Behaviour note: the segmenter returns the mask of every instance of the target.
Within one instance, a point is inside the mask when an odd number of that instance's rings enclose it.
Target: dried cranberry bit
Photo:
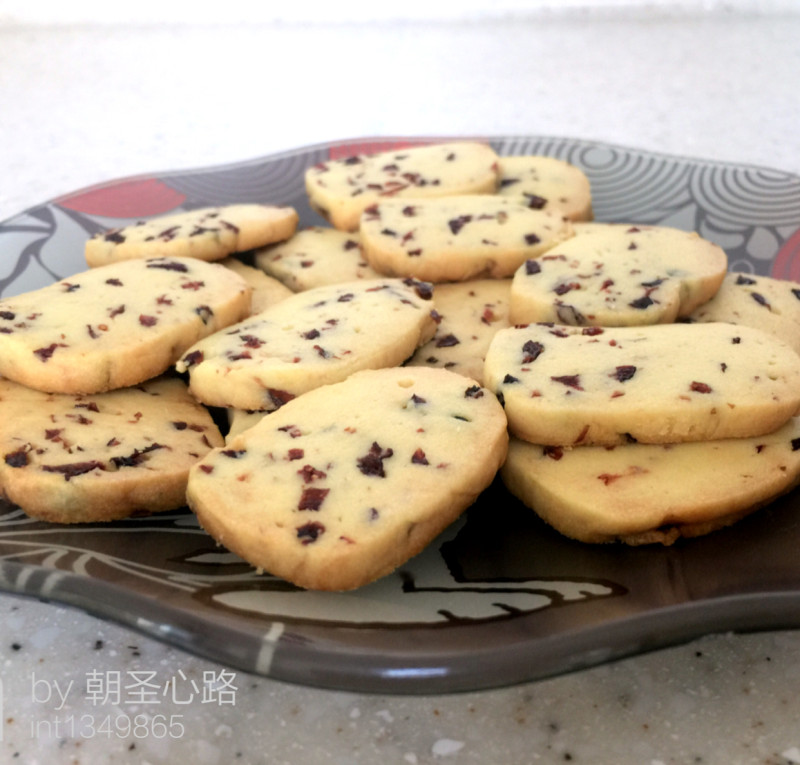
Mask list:
[[[298,504],[298,510],[307,510],[316,512],[320,510],[321,505],[331,490],[327,488],[312,488],[303,488],[300,500]]]
[[[451,231],[454,235],[458,234],[466,224],[473,220],[473,215],[462,215],[448,221],[448,225]]]
[[[139,322],[142,326],[151,327],[155,325],[158,321],[157,317],[152,316],[148,315],[140,314],[139,318]]]
[[[649,306],[654,304],[654,302],[649,296],[645,296],[630,302],[629,306],[635,309],[644,310],[648,308]]]
[[[393,230],[388,228],[385,228],[380,231],[380,234],[384,236],[397,237],[397,233]]]
[[[741,342],[741,337],[736,337],[732,338],[732,344],[740,344]]]
[[[568,293],[573,290],[581,290],[581,285],[576,282],[570,282],[568,283],[563,283],[556,286],[553,290],[556,294],[560,296]]]
[[[800,437],[792,439],[791,444],[792,451],[797,451],[800,447]]]
[[[362,474],[369,476],[372,475],[384,478],[385,474],[383,460],[393,456],[393,450],[389,448],[383,449],[377,442],[373,442],[368,453],[365,456],[357,458],[357,465]]]
[[[536,341],[528,340],[522,345],[523,356],[522,363],[525,364],[531,363],[537,359],[544,351],[544,345]]]
[[[562,447],[554,446],[545,446],[543,449],[543,454],[548,457],[552,459],[557,461],[563,458],[564,453]]]
[[[104,464],[98,461],[87,461],[60,465],[43,465],[41,469],[46,472],[57,473],[64,475],[65,482],[72,478],[92,471],[96,469],[105,470]]]
[[[148,261],[147,268],[160,269],[184,273],[188,272],[188,268],[185,264],[173,261],[163,260]]]
[[[318,522],[311,522],[296,528],[297,537],[305,546],[316,541],[325,531],[325,526]]]
[[[303,434],[298,427],[294,425],[288,425],[277,428],[279,431],[287,433],[290,437],[295,438],[299,437]]]
[[[616,367],[615,372],[608,376],[611,377],[620,382],[624,382],[633,378],[637,370],[637,367],[633,365],[622,365]]]
[[[524,240],[527,246],[532,246],[541,243],[541,238],[537,234],[533,233],[529,233],[524,235]]]
[[[147,460],[147,454],[153,451],[164,448],[169,448],[155,442],[141,450],[136,450],[131,454],[125,457],[115,457],[110,460],[116,468],[129,467],[135,467]]]
[[[122,304],[114,308],[107,309],[108,311],[109,318],[114,318],[119,315],[125,312],[125,306],[126,305]]]
[[[800,299],[800,289],[794,288],[792,290],[791,288],[791,292],[799,301]]]
[[[348,239],[343,246],[344,250],[348,251],[350,250],[359,248],[358,242],[352,239]]]
[[[196,291],[200,289],[205,286],[205,282],[201,281],[193,281],[189,282],[186,282],[181,285],[181,288],[184,289]]]
[[[712,392],[712,388],[707,384],[702,382],[693,381],[690,386],[690,391],[700,393],[707,394]]]
[[[50,346],[37,349],[32,352],[43,362],[47,362],[58,348],[68,347],[66,345],[59,343],[52,343]]]
[[[483,397],[484,393],[483,389],[479,385],[475,385],[466,389],[464,394],[465,398],[479,398]]]
[[[503,380],[503,384],[513,384],[521,382],[518,378],[510,374],[506,374]]]
[[[760,305],[769,309],[772,309],[769,303],[765,297],[759,293],[755,292],[750,293],[753,300]]]
[[[735,284],[739,286],[752,285],[757,284],[756,280],[741,274],[737,276]]]
[[[315,480],[325,478],[327,474],[323,471],[316,469],[311,464],[306,464],[296,473],[300,475],[304,483],[309,484]],[[293,449],[289,452],[301,452],[304,450],[297,449]]]
[[[126,239],[119,229],[112,229],[105,233],[103,239],[108,242],[116,244],[120,244],[126,241]]]
[[[541,267],[540,263],[536,260],[532,259],[525,260],[525,271],[526,275],[535,275],[541,273]]]
[[[7,465],[14,468],[19,468],[27,466],[29,464],[28,453],[28,447],[21,447],[15,451],[5,455],[4,460]]]
[[[580,374],[573,375],[551,376],[550,379],[554,382],[562,384],[570,388],[580,391],[584,390],[580,384]]]
[[[199,467],[204,473],[209,474],[213,472],[213,466],[205,464],[201,464]]]
[[[421,448],[417,448],[412,456],[411,460],[412,464],[429,465],[429,462],[426,457],[425,452]]]
[[[581,330],[581,334],[585,336],[596,336],[604,333],[603,328],[599,327],[587,327]]]
[[[267,393],[271,401],[276,409],[281,407],[289,401],[295,398],[295,395],[289,392],[283,390],[268,388]]]
[[[548,200],[545,198],[535,194],[527,192],[523,192],[523,196],[528,200],[528,208],[533,209],[543,209],[546,205]]]
[[[214,315],[213,311],[208,305],[202,305],[195,308],[195,312],[200,318],[204,325],[207,325],[209,321]]]
[[[415,393],[412,396],[410,400],[415,406],[426,404],[427,400]]]
[[[123,284],[121,280],[117,278],[110,278],[105,281],[105,283],[110,285],[113,286],[123,286]]]
[[[451,333],[438,339],[435,344],[435,347],[439,348],[448,347],[452,347],[460,343],[459,339],[453,334]]]
[[[186,355],[183,360],[184,364],[188,367],[196,365],[200,363],[204,360],[204,355],[202,351],[196,350]]]
[[[345,293],[338,298],[337,302],[348,302],[352,301],[355,297],[353,293]]]
[[[238,450],[230,449],[226,449],[222,451],[221,450],[221,454],[229,458],[233,459],[237,459],[246,453],[245,449]]]

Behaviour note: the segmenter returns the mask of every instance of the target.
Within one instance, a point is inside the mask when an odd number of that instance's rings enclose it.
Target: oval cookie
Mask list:
[[[136,514],[160,512],[184,506],[189,468],[214,447],[220,447],[224,442],[208,411],[190,396],[184,382],[176,378],[158,378],[138,386],[89,396],[43,393],[0,378],[0,493],[31,516],[55,523],[78,523],[116,520]]]
[[[501,475],[509,490],[555,529],[574,539],[591,543],[620,541],[632,544],[655,543],[670,544],[680,537],[698,536],[733,523],[793,488],[800,482],[800,419],[795,417],[776,431],[758,437],[665,445],[643,444],[568,449],[545,447],[513,439]]]
[[[712,299],[695,310],[687,319],[691,322],[727,322],[755,327],[775,336],[793,347],[800,354],[800,284],[768,277],[739,273],[731,273],[726,276],[719,290]]]
[[[428,198],[467,194],[492,193],[496,191],[498,180],[497,156],[491,146],[473,141],[428,145],[371,154],[363,154],[322,162],[306,170],[305,183],[310,206],[336,228],[347,231],[357,230],[362,210],[380,200],[392,197],[417,197]]]
[[[82,272],[35,291],[0,300],[0,374],[37,390],[65,393],[94,393],[133,385],[163,373],[197,340],[249,315],[252,290],[241,277],[222,266],[189,258],[132,259]]]
[[[487,354],[484,373],[485,384],[503,400],[512,433],[525,440],[545,445],[565,446],[599,444],[611,445],[628,442],[668,443],[754,436],[773,431],[798,412],[800,404],[800,357],[787,345],[756,329],[721,323],[707,323],[607,329],[536,325],[509,328],[496,333]]]
[[[672,322],[689,314],[712,297],[719,288],[727,270],[727,257],[722,249],[693,233],[665,227],[608,225],[594,227],[551,250],[541,257],[524,263],[516,273],[512,283],[510,316],[512,323],[554,322],[576,326],[630,326]]]
[[[510,156],[499,159],[500,177],[498,193],[507,196],[522,196],[529,206],[535,209],[558,208],[565,217],[574,222],[591,221],[593,217],[591,187],[589,179],[585,173],[573,164],[556,158],[543,156]]]
[[[319,288],[298,293],[256,316],[203,340],[188,350],[177,366],[178,371],[189,371],[191,391],[199,400],[209,405],[249,410],[273,410],[300,394],[324,384],[340,381],[359,369],[387,367],[400,364],[434,334],[435,324],[431,312],[431,285],[410,280],[380,279]]]
[[[255,254],[255,263],[264,272],[280,281],[293,291],[297,292],[324,286],[362,279],[377,278],[381,276],[365,261],[359,242],[358,234],[320,226],[316,226],[299,231],[287,241],[260,249]]]
[[[481,277],[499,278],[510,277],[526,259],[536,258],[572,236],[572,225],[558,212],[530,209],[522,199],[495,195],[471,195],[432,200],[387,200],[367,208],[361,218],[360,234],[362,247],[369,263],[378,271],[396,276],[407,276],[433,282],[464,281]]]
[[[208,261],[218,260],[236,252],[241,252],[288,238],[296,229],[298,216],[294,208],[254,204],[238,204],[219,207],[207,207],[160,217],[99,233],[86,242],[85,255],[88,266],[94,267],[132,258],[146,258],[162,256],[190,257]]]
[[[493,479],[506,454],[508,440],[504,412],[493,395],[466,378],[443,370],[393,368],[360,372],[345,381],[304,394],[210,454],[192,469],[186,495],[201,524],[218,542],[258,567],[308,589],[353,590],[389,573],[417,553],[466,509]]]

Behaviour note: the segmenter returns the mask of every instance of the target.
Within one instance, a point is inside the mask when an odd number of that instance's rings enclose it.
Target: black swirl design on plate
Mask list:
[[[786,173],[755,168],[701,164],[695,168],[690,181],[690,192],[695,203],[704,211],[706,216],[722,228],[735,229],[744,225],[797,226],[800,219],[800,179]]]

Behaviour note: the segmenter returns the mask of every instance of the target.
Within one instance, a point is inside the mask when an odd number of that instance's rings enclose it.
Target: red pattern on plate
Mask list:
[[[798,229],[785,243],[778,252],[773,262],[771,272],[772,277],[791,281],[800,282],[800,229]]]
[[[331,146],[329,149],[329,159],[333,160],[346,158],[358,154],[372,154],[380,152],[404,149],[418,146],[429,145],[433,141],[400,139],[391,139],[383,141],[378,140],[340,145]]]
[[[160,180],[155,178],[132,180],[96,187],[57,199],[56,203],[63,207],[86,214],[118,218],[138,218],[164,214],[180,206],[186,199],[185,195],[173,189]]]

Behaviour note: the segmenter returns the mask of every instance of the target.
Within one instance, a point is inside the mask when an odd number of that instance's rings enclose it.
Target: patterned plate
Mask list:
[[[436,693],[492,687],[540,678],[687,640],[712,631],[800,627],[800,495],[795,492],[727,530],[665,548],[581,545],[554,533],[495,482],[452,528],[396,573],[352,593],[306,592],[254,569],[210,540],[188,510],[109,524],[63,527],[30,520],[17,508],[0,501],[0,589],[72,605],[235,668],[291,682],[349,690],[404,693]],[[543,154],[563,158],[582,168],[591,178],[597,220],[669,225],[697,232],[726,249],[732,269],[800,281],[800,178],[784,172],[666,156],[592,142],[536,137],[489,138],[498,154]],[[303,169],[327,158],[425,143],[434,139],[377,138],[314,146],[235,165],[125,179],[74,193],[41,205],[0,224],[0,296],[24,292],[85,269],[82,245],[97,230],[172,211],[237,201],[293,204],[304,226],[322,223],[306,204]]]

